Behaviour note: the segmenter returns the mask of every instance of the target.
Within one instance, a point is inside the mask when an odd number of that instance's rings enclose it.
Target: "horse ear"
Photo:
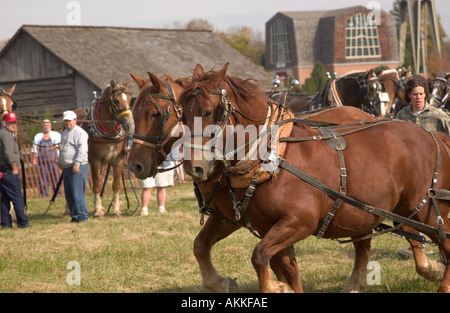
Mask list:
[[[116,84],[114,80],[111,80],[110,83],[110,87],[114,89],[114,88]]]
[[[149,76],[151,82],[155,87],[156,91],[160,91],[162,86],[164,85],[164,84],[159,77],[154,74],[150,72],[147,72],[147,73]]]
[[[130,75],[137,84],[139,88],[142,88],[146,83],[146,81],[142,78],[135,75],[131,73],[129,73]]]
[[[166,74],[165,77],[168,82],[175,82],[175,80],[170,74]]]
[[[409,67],[407,68],[405,77],[407,77],[411,76],[411,66],[407,66]]]
[[[227,71],[229,63],[228,61],[221,70],[217,71],[215,76],[213,80],[213,86],[219,88],[221,84],[225,78]]]
[[[128,80],[126,83],[122,84],[122,87],[125,89],[127,89],[128,86],[131,81],[132,80]]]
[[[196,66],[193,72],[193,79],[198,79],[205,74],[203,67],[199,64],[196,64]]]
[[[15,83],[10,89],[5,92],[10,96],[12,95],[15,89],[16,85]]]

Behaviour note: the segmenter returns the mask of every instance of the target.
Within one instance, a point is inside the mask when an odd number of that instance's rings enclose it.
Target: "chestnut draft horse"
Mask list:
[[[174,128],[181,120],[181,110],[177,102],[177,98],[190,78],[185,77],[174,80],[170,75],[166,75],[164,81],[153,73],[148,72],[149,80],[144,79],[130,73],[140,89],[134,108],[135,130],[133,138],[133,144],[128,159],[128,166],[138,179],[143,179],[157,175],[157,166],[164,162],[173,145],[179,138],[170,136]]]
[[[134,108],[135,129],[135,142],[131,150],[128,162],[130,168],[138,178],[145,179],[150,173],[154,173],[156,167],[164,161],[165,157],[170,151],[177,138],[171,136],[171,132],[180,120],[180,106],[176,101],[177,95],[181,94],[182,88],[190,78],[182,80],[178,79],[174,81],[170,76],[166,77],[167,82],[163,82],[155,74],[148,73],[150,80],[145,80],[132,74],[131,75],[141,89]],[[199,264],[205,287],[215,292],[234,292],[239,290],[235,280],[219,275],[212,265],[210,252],[214,244],[227,237],[241,227],[235,223],[223,223],[222,218],[213,214],[207,219],[202,229],[195,240],[194,247],[194,252]],[[338,124],[345,124],[357,122],[367,122],[376,119],[368,114],[354,107],[340,106],[302,113],[301,118]],[[411,241],[419,274],[427,278],[436,280],[439,276],[442,277],[443,270],[437,267],[441,264],[427,259],[417,241]],[[274,261],[271,266],[280,280],[287,281],[282,270],[283,265]],[[201,183],[197,185],[203,194],[203,198],[207,200],[211,186],[209,183]],[[230,193],[225,189],[221,189],[216,192]],[[169,94],[170,88],[174,89],[173,96]],[[214,206],[216,202],[212,201],[209,205]]]
[[[252,192],[246,188],[235,188],[234,193],[235,198],[251,195],[241,219],[237,218],[235,210],[229,205],[230,197],[218,192],[214,197],[215,210],[226,219],[255,230],[263,238],[254,249],[252,259],[258,278],[261,292],[285,291],[291,288],[295,291],[302,291],[301,285],[292,249],[294,243],[319,232],[325,238],[359,237],[368,235],[386,218],[411,226],[427,234],[439,247],[446,260],[450,258],[450,239],[448,214],[450,209],[449,203],[435,195],[442,193],[447,195],[450,183],[449,137],[428,132],[415,124],[399,121],[371,123],[367,126],[352,126],[330,129],[315,129],[300,123],[295,124],[289,137],[279,139],[288,142],[283,156],[273,159],[278,171],[277,176],[253,186]],[[202,122],[201,129],[215,124],[226,125],[230,123],[236,125],[236,115],[240,115],[240,123],[244,126],[261,124],[267,117],[267,97],[255,85],[232,81],[226,74],[228,63],[222,69],[196,78],[195,71],[191,83],[185,88],[179,99],[183,106],[183,121],[190,129],[194,129],[194,118],[200,118]],[[345,291],[358,291],[365,287],[371,238],[364,238],[353,243],[355,248],[355,266]],[[185,171],[198,181],[205,181],[216,174],[218,160],[185,160]],[[272,259],[282,263],[287,284],[275,281],[271,278],[268,267]],[[450,293],[450,267],[448,263],[438,291]],[[226,141],[227,132],[214,131],[215,135]],[[341,187],[344,176],[346,182],[345,193],[336,191]],[[337,200],[343,200],[336,210],[329,212]],[[195,143],[188,145],[194,149],[206,149],[206,145],[200,147]],[[212,138],[203,137],[203,144]],[[333,138],[339,138],[338,143],[333,142]],[[343,158],[346,166],[342,172]],[[430,152],[425,157],[423,151]]]
[[[4,114],[15,110],[17,106],[17,104],[12,95],[15,89],[16,85],[14,84],[10,89],[6,90],[0,88],[0,111],[1,109],[0,120],[1,120]]]
[[[119,195],[122,175],[125,164],[126,151],[125,150],[127,138],[134,132],[134,124],[133,115],[130,109],[131,95],[126,90],[129,83],[121,84],[112,80],[108,86],[102,92],[100,98],[94,100],[91,108],[86,112],[82,109],[75,110],[80,119],[85,121],[79,124],[89,133],[89,147],[88,158],[91,170],[93,184],[94,198],[94,217],[104,217],[105,211],[101,202],[101,192],[103,184],[102,172],[106,164],[113,168],[113,192],[114,194],[112,203],[113,211],[113,216],[121,216],[120,208]]]

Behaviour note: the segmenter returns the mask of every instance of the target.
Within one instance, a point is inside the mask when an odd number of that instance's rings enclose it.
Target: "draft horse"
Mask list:
[[[449,73],[445,74],[442,74],[439,76],[434,75],[434,79],[431,79],[430,105],[435,107],[440,108],[448,112],[450,109],[448,96],[450,92],[450,74]]]
[[[284,153],[273,160],[278,170],[277,175],[249,188],[234,188],[234,198],[251,195],[241,219],[237,218],[235,210],[230,203],[230,195],[216,193],[214,197],[215,209],[220,215],[237,224],[252,229],[262,237],[254,249],[252,260],[262,292],[273,292],[290,290],[302,291],[301,284],[292,249],[293,244],[319,232],[323,238],[361,237],[371,234],[373,229],[387,218],[414,227],[428,235],[439,247],[446,261],[450,256],[450,239],[449,203],[436,195],[441,192],[447,195],[450,188],[450,178],[449,137],[427,131],[416,125],[400,121],[383,121],[364,126],[350,126],[333,129],[327,128],[316,128],[297,122],[293,125],[290,135],[279,139],[287,144]],[[183,120],[187,127],[194,130],[194,118],[200,118],[202,122],[201,129],[213,125],[237,124],[236,113],[241,115],[240,122],[243,126],[263,124],[267,117],[267,100],[255,85],[233,83],[226,74],[228,63],[221,70],[206,74],[190,83],[184,90],[179,100],[183,107]],[[355,249],[355,261],[353,271],[344,291],[359,291],[365,287],[371,238],[364,237],[360,240],[353,242]],[[211,159],[185,160],[185,171],[197,181],[203,182],[215,176],[222,166],[224,175],[230,175],[229,167],[235,165],[236,159],[231,164]],[[271,262],[277,259],[282,265],[287,282],[276,282],[271,278],[268,267]],[[447,261],[445,272],[438,291],[450,293],[450,266]],[[203,145],[191,144],[184,146],[202,150],[211,148],[207,144],[212,137],[202,137]],[[226,141],[227,132],[215,132],[213,137],[220,136]],[[344,177],[346,182],[345,193],[340,190]],[[331,211],[338,199],[342,201],[335,210]],[[340,145],[333,142],[333,138],[339,138]],[[242,98],[243,93],[251,96],[246,97]],[[343,158],[346,164],[343,171]],[[430,152],[424,156],[423,151]]]
[[[149,81],[130,73],[130,74],[140,89],[134,108],[135,132],[133,138],[133,144],[128,159],[128,166],[138,179],[144,179],[157,175],[157,167],[164,162],[173,145],[178,138],[172,135],[172,130],[181,122],[181,109],[178,104],[177,98],[190,78],[186,77],[179,78],[175,80],[170,75],[166,75],[164,81],[152,73],[148,71]]]
[[[179,136],[172,136],[171,131],[179,123],[181,106],[177,101],[178,97],[189,78],[173,80],[170,76],[166,76],[166,83],[152,73],[148,73],[150,79],[144,79],[131,74],[140,89],[140,93],[137,99],[134,109],[134,116],[136,128],[135,133],[135,140],[128,161],[130,168],[138,178],[144,179],[155,172],[158,165],[162,163]],[[194,252],[199,264],[204,286],[211,290],[219,292],[234,292],[239,290],[235,280],[218,274],[212,265],[210,253],[213,245],[228,236],[241,227],[236,223],[223,223],[223,218],[211,213],[194,242]],[[344,106],[346,107],[330,107],[317,111],[304,113],[301,118],[344,124],[356,122],[367,122],[375,119],[357,108]],[[426,258],[417,242],[413,241],[414,252],[418,271],[423,277],[442,276],[434,263]],[[271,265],[279,280],[287,281],[290,274],[289,270],[283,275],[283,261],[273,261]],[[207,199],[212,185],[207,182],[197,184],[205,199]],[[226,188],[216,192],[229,194]],[[215,207],[215,200],[209,204]],[[228,199],[227,203],[231,203],[231,199]]]
[[[7,90],[0,88],[0,111],[1,109],[0,120],[1,120],[4,114],[15,110],[17,106],[17,104],[15,100],[12,96],[13,93],[15,89],[16,85],[14,84],[12,87]]]
[[[350,72],[338,78],[329,78],[323,89],[311,99],[310,108],[314,109],[332,105],[343,105],[356,107],[374,116],[379,116],[383,115],[381,107],[381,98],[382,86],[372,69],[367,71],[358,71]]]
[[[387,69],[382,71],[378,74],[378,78],[383,87],[383,91],[387,93],[389,97],[389,101],[385,102],[385,107],[386,111],[389,115],[392,111],[395,114],[399,111],[406,105],[405,94],[405,83],[411,76],[410,68],[406,69],[402,68],[398,70],[392,69]]]
[[[130,83],[121,84],[112,80],[108,86],[103,90],[100,97],[94,100],[90,109],[86,112],[82,109],[77,109],[76,112],[80,119],[85,121],[79,124],[89,133],[89,144],[88,159],[90,164],[94,195],[94,217],[104,217],[105,211],[101,202],[101,194],[103,183],[102,172],[107,164],[113,168],[113,193],[114,193],[112,205],[113,211],[113,216],[121,216],[119,196],[122,175],[125,164],[126,148],[126,143],[130,134],[134,134],[134,122],[132,112],[130,108],[131,98],[131,94],[125,90]]]

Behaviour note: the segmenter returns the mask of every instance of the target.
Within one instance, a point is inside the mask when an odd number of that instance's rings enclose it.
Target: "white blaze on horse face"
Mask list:
[[[125,93],[122,93],[122,98],[126,103],[127,101],[127,97]]]
[[[7,100],[4,98],[2,98],[3,111],[7,111],[6,104],[7,106]]]

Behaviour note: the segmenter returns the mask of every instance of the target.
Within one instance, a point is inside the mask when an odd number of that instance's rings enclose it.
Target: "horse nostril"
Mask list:
[[[194,176],[201,178],[203,177],[203,172],[204,172],[202,167],[194,167]]]
[[[141,165],[138,163],[134,165],[134,169],[136,174],[138,174],[142,173],[143,169],[142,165]]]

